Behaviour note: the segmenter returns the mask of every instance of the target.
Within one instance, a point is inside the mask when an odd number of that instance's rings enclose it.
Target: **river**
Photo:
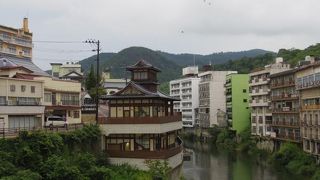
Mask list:
[[[299,177],[283,172],[279,172],[266,165],[268,163],[258,163],[256,159],[250,157],[242,153],[230,152],[224,150],[218,149],[212,145],[196,143],[185,142],[185,148],[192,152],[191,161],[183,161],[183,176],[188,180],[287,180],[285,179],[293,180],[300,180],[304,178]]]

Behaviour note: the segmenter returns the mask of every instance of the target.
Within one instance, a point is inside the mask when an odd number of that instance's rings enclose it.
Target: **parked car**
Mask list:
[[[45,126],[47,127],[62,126],[67,127],[67,123],[68,124],[66,119],[65,117],[57,116],[48,116],[45,121]]]

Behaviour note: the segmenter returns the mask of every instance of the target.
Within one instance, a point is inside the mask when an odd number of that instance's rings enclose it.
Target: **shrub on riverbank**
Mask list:
[[[307,154],[300,149],[297,145],[289,143],[285,143],[280,147],[279,151],[273,153],[270,159],[271,164],[272,164],[276,167],[284,168],[291,173],[294,174],[306,176],[310,176],[308,177],[314,176],[315,178],[319,177],[320,173],[320,168],[316,164],[314,159],[311,155]]]
[[[145,171],[138,170],[127,165],[117,166],[110,166],[106,154],[95,149],[99,141],[101,134],[98,126],[91,125],[72,132],[60,133],[48,133],[41,131],[32,133],[26,132],[21,133],[19,137],[10,139],[0,139],[0,178],[9,180],[22,179],[91,179],[135,179],[144,180],[151,179],[150,173]]]

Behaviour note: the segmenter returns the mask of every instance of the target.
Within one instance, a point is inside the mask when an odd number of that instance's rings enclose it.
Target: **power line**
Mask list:
[[[35,51],[42,52],[51,52],[56,53],[54,52],[59,53],[72,53],[87,52],[91,52],[94,50],[69,50],[53,49],[42,49],[34,48]]]
[[[78,43],[84,43],[81,41],[48,41],[50,40],[43,41],[39,40],[35,40],[31,42],[36,43],[75,43],[73,44]]]

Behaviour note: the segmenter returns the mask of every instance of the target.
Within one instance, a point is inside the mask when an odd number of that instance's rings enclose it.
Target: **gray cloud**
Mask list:
[[[6,18],[1,18],[0,24],[16,27],[20,27],[22,18],[28,15],[30,23],[30,28],[34,35],[34,40],[46,40],[81,41],[90,38],[101,39],[103,51],[108,52],[115,52],[130,46],[143,46],[170,52],[180,53],[185,52],[202,53],[206,54],[211,52],[244,50],[252,48],[261,48],[276,51],[280,48],[304,48],[319,41],[320,19],[316,17],[320,2],[316,0],[267,0],[205,0],[163,0],[159,1],[153,0],[92,0],[88,1],[80,0],[57,0],[53,1],[33,0],[23,1],[11,0],[9,1],[0,1],[0,16]],[[83,50],[93,49],[88,45],[80,44],[50,44],[34,43],[34,62],[47,70],[50,62],[63,62],[67,60],[80,60],[95,53]],[[180,33],[183,29],[184,33]]]

